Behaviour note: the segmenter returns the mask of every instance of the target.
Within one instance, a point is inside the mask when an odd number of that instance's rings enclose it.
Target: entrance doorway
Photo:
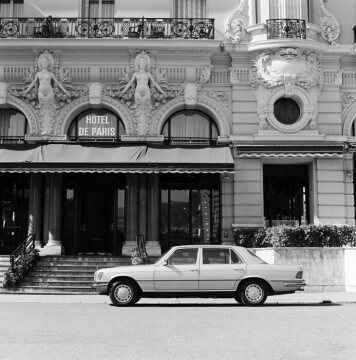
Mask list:
[[[1,215],[0,232],[0,254],[11,254],[16,248],[16,247],[26,239],[28,230],[29,189],[30,180],[28,175],[22,175],[4,174],[0,176],[0,211]]]
[[[64,183],[63,229],[62,236],[66,254],[115,255],[120,255],[124,238],[125,194],[125,177],[122,175],[113,176],[104,174],[94,174],[92,175],[79,175],[66,177]]]

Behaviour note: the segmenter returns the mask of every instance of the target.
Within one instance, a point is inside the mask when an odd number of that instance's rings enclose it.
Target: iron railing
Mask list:
[[[214,39],[214,19],[200,18],[96,18],[56,18],[49,16],[45,18],[0,18],[0,38],[143,38],[160,39],[169,38],[204,39]]]
[[[305,20],[297,19],[270,19],[266,21],[267,23],[267,39],[282,39],[287,38],[306,39],[306,24]]]
[[[194,145],[216,145],[217,143],[217,138],[210,138],[190,137],[165,137],[164,141],[165,141],[166,144],[173,145],[189,145],[187,146]]]
[[[18,262],[20,261],[21,257],[34,250],[35,248],[35,238],[36,238],[35,234],[29,234],[25,241],[20,244],[13,252],[10,256],[10,262],[11,270],[14,271],[16,267]]]

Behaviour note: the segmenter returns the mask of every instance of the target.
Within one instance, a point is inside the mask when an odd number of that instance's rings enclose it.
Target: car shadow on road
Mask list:
[[[188,304],[184,303],[173,303],[175,304],[169,303],[136,303],[133,307],[175,307],[173,308],[180,307],[238,307],[244,307],[248,308],[248,307],[240,304],[236,304],[230,303],[223,304],[189,303]],[[325,302],[320,303],[269,303],[258,306],[259,308],[268,307],[317,307],[338,306],[343,306],[339,303]],[[115,305],[111,304],[109,305],[115,307]]]

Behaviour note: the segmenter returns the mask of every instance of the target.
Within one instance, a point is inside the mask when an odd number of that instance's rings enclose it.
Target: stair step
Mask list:
[[[14,289],[0,289],[0,292],[8,291],[10,293],[18,293],[77,294],[95,294],[96,292],[90,286],[93,280],[94,272],[98,269],[131,265],[131,259],[127,257],[93,256],[85,256],[43,256],[39,258],[36,265],[26,276],[21,282],[20,286]]]

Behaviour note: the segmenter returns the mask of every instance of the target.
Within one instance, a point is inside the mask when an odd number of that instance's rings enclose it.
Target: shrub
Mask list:
[[[280,226],[265,228],[240,228],[234,231],[234,238],[236,245],[247,247],[340,247],[346,245],[356,246],[356,227],[345,225],[340,226],[334,225],[306,225],[295,227],[282,225],[284,226]]]
[[[39,250],[35,249],[25,254],[21,254],[18,260],[13,269],[11,268],[6,272],[4,274],[3,287],[7,288],[11,287],[15,287],[26,274],[33,266],[36,262],[39,255]]]

